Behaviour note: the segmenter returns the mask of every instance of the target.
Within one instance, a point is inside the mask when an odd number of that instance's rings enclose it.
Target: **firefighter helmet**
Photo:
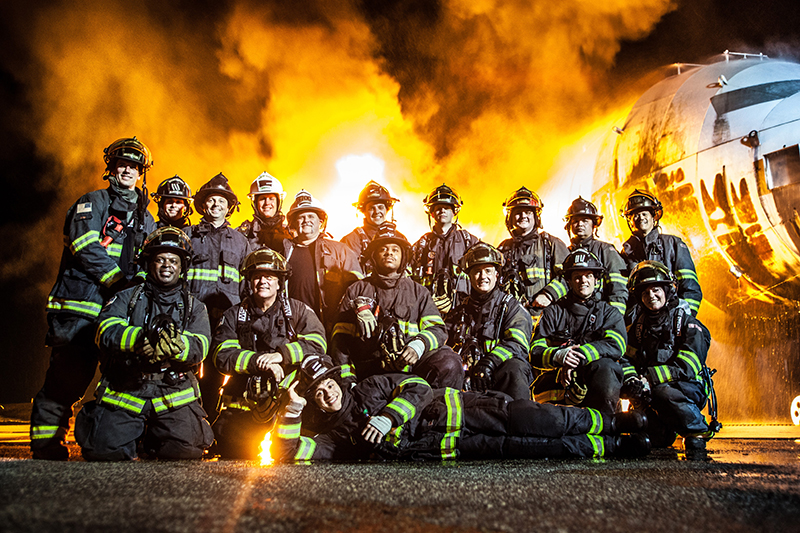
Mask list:
[[[521,187],[512,194],[503,204],[503,209],[505,217],[505,222],[507,229],[511,230],[513,227],[512,216],[514,208],[525,208],[533,210],[535,217],[535,228],[541,228],[541,219],[540,215],[543,207],[543,203],[537,194],[525,187]]]
[[[443,184],[437,187],[429,194],[424,198],[423,203],[425,207],[425,211],[430,215],[434,206],[437,204],[446,204],[452,206],[454,213],[457,215],[464,203],[455,190],[443,183]]]
[[[286,194],[280,181],[264,170],[251,184],[248,196],[250,199],[254,212],[257,212],[256,203],[256,199],[259,195],[270,194],[277,196],[277,205],[276,214],[281,212],[282,203],[286,196]]]
[[[622,215],[627,218],[639,211],[646,209],[652,212],[656,225],[663,214],[663,207],[660,201],[653,195],[647,192],[636,189],[628,196],[625,207],[622,211]]]
[[[319,217],[324,224],[327,219],[327,213],[320,202],[316,199],[307,191],[305,189],[301,189],[296,195],[294,200],[286,216],[290,223],[291,224],[293,220],[299,213],[307,211],[314,211]]]
[[[141,173],[144,174],[153,164],[152,156],[149,149],[140,141],[135,136],[132,138],[122,138],[115,141],[103,150],[104,154],[104,160],[107,172],[114,172],[114,161],[120,159],[132,162],[141,165]]]
[[[374,260],[373,256],[383,245],[391,243],[399,245],[402,251],[401,271],[403,270],[410,259],[410,251],[411,245],[404,235],[396,231],[396,224],[387,221],[381,224],[377,232],[368,245],[364,253],[364,257],[371,258]]]
[[[312,399],[315,387],[324,380],[328,378],[335,379],[341,386],[341,367],[336,366],[332,367],[326,366],[322,358],[317,355],[309,355],[303,359],[300,367],[298,383],[296,391],[299,395],[305,396],[308,399]]]
[[[244,278],[248,278],[253,272],[260,271],[272,272],[282,279],[288,276],[290,272],[287,262],[281,254],[269,248],[262,248],[249,253],[245,258],[242,264],[241,273]]]
[[[603,215],[600,214],[596,206],[591,202],[580,197],[575,199],[570,206],[564,219],[566,223],[565,229],[569,231],[572,218],[577,216],[581,217],[590,218],[593,222],[595,228],[599,227],[603,220]]]
[[[228,178],[221,173],[219,173],[206,183],[200,187],[194,197],[194,208],[202,215],[206,215],[205,204],[209,197],[213,195],[218,195],[222,196],[228,200],[228,211],[226,216],[230,216],[236,208],[238,209],[239,202],[237,197],[228,182]]]
[[[352,205],[364,214],[368,203],[373,202],[377,202],[384,203],[388,209],[391,209],[395,202],[399,202],[399,199],[393,197],[387,188],[374,181],[370,181],[359,194],[358,201]]]
[[[139,262],[142,266],[153,257],[159,253],[166,252],[174,253],[178,255],[182,258],[182,265],[186,265],[192,256],[193,252],[191,242],[188,236],[180,229],[170,226],[164,226],[154,231],[148,235],[143,244],[142,249],[139,255]],[[187,270],[184,266],[183,271],[185,274]]]
[[[630,274],[627,285],[630,292],[634,294],[637,301],[640,300],[642,291],[646,286],[653,285],[659,285],[664,286],[667,293],[667,299],[671,298],[672,295],[677,293],[677,282],[673,273],[661,262],[649,260],[645,260],[636,265]]]
[[[475,266],[489,264],[494,265],[498,270],[502,268],[505,263],[505,259],[503,255],[498,249],[487,243],[479,241],[468,249],[459,261],[459,266],[462,271],[468,273]]]
[[[592,253],[588,250],[583,248],[577,248],[568,255],[563,262],[561,271],[568,277],[571,272],[581,270],[589,270],[594,272],[596,277],[606,270],[601,261]]]

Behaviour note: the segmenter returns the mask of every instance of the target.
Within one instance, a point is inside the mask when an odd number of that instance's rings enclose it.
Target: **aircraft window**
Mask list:
[[[796,145],[764,155],[767,163],[766,176],[768,189],[772,189],[800,183],[800,152],[797,144]]]

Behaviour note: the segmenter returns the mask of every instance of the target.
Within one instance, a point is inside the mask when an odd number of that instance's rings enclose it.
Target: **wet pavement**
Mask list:
[[[484,461],[439,463],[375,463],[260,466],[256,461],[138,462],[103,464],[83,462],[76,445],[70,443],[70,462],[31,461],[25,437],[11,438],[24,424],[0,424],[0,531],[220,531],[229,532],[292,531],[727,531],[800,531],[800,438],[792,438],[800,429],[793,426],[733,426],[722,431],[741,438],[716,438],[710,441],[707,461],[687,461],[679,449],[658,450],[645,459]]]

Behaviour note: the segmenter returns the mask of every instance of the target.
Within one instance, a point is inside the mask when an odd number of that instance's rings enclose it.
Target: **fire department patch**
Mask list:
[[[90,213],[92,210],[92,203],[90,202],[85,202],[87,203],[82,203],[77,205],[76,213],[79,214],[86,213]]]

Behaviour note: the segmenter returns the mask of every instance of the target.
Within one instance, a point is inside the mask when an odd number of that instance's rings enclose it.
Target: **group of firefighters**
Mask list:
[[[356,204],[365,222],[338,243],[325,232],[329,213],[311,193],[301,189],[287,209],[282,183],[265,171],[252,182],[249,193],[254,217],[235,229],[227,221],[240,202],[224,174],[217,174],[193,193],[178,175],[163,181],[152,196],[158,205],[158,222],[148,211],[147,189],[136,187],[153,163],[149,149],[135,137],[117,140],[104,150],[108,188],[84,194],[66,213],[64,249],[57,281],[48,299],[48,344],[53,350],[44,385],[33,401],[30,444],[35,459],[68,460],[65,440],[74,406],[91,382],[99,362],[102,376],[93,398],[75,416],[75,437],[86,460],[197,459],[207,455],[254,460],[266,432],[272,430],[272,456],[278,460],[587,457],[647,455],[652,447],[669,447],[680,434],[688,458],[704,458],[706,442],[721,426],[702,414],[713,386],[706,361],[711,335],[696,318],[702,295],[689,249],[680,238],[660,232],[663,209],[655,195],[635,189],[623,210],[632,234],[620,251],[596,237],[603,217],[592,202],[578,197],[565,216],[570,245],[542,230],[541,198],[523,186],[502,204],[510,237],[494,248],[459,226],[457,219],[463,203],[456,191],[443,183],[423,199],[431,230],[412,245],[396,228],[392,207],[399,200],[378,182],[367,183]],[[194,210],[202,217],[196,225],[189,221]],[[632,406],[623,411],[621,398]]]

